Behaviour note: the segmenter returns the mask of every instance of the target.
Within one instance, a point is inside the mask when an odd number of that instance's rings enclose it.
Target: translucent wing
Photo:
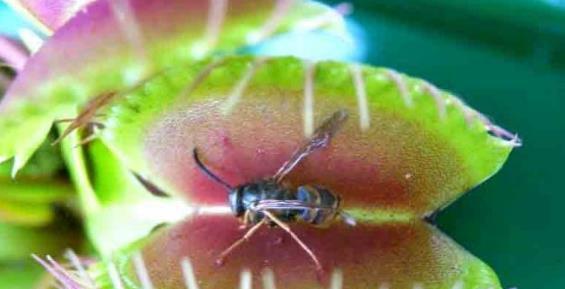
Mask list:
[[[273,211],[281,210],[304,209],[309,209],[330,210],[334,208],[326,206],[326,207],[322,206],[314,205],[306,203],[302,201],[294,200],[262,200],[253,205],[249,209],[257,212],[266,210]]]
[[[310,209],[325,210],[330,211],[336,209],[328,206],[322,206],[309,204],[301,201],[295,200],[261,200],[256,204],[250,207],[249,209],[256,212],[265,211],[289,210],[306,209]],[[356,221],[354,217],[342,210],[338,210],[338,214],[344,223],[350,226],[356,226]]]
[[[330,117],[323,122],[315,131],[313,135],[308,142],[303,145],[297,150],[294,153],[288,161],[284,163],[274,176],[274,180],[278,183],[282,181],[290,171],[296,167],[299,163],[316,150],[327,147],[333,137],[345,122],[348,117],[347,111],[343,109],[337,111]]]

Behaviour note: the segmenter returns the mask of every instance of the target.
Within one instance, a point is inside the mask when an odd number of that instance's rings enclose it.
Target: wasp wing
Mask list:
[[[331,211],[336,209],[328,206],[313,205],[301,201],[295,200],[262,200],[253,205],[249,209],[255,212],[269,211],[292,210],[308,210],[313,209],[327,211]],[[342,210],[338,210],[338,214],[343,222],[350,226],[356,226],[356,221],[354,217]]]
[[[306,143],[296,150],[289,160],[282,165],[273,178],[279,184],[286,176],[293,169],[303,160],[316,150],[327,147],[333,137],[342,126],[348,118],[348,114],[346,110],[340,109],[322,123],[314,132],[311,138]]]
[[[327,207],[316,205],[309,204],[305,202],[296,200],[261,200],[254,205],[250,206],[250,210],[257,212],[267,210],[271,211],[284,210],[289,210],[298,209],[296,210],[305,209],[333,210],[333,207]]]

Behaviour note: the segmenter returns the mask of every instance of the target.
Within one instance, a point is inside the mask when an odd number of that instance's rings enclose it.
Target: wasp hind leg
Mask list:
[[[223,265],[226,258],[226,257],[238,247],[244,243],[242,242],[248,241],[251,236],[265,223],[266,219],[263,219],[262,221],[256,224],[251,228],[247,231],[245,235],[236,241],[220,254],[218,258],[216,260],[216,264],[219,265]]]
[[[265,210],[264,212],[263,210],[264,215],[274,222],[277,225],[287,232],[301,247],[310,257],[312,259],[316,266],[316,270],[319,272],[323,271],[321,264],[316,256],[310,248],[304,243],[302,241],[290,228],[288,225],[279,219],[269,211]]]

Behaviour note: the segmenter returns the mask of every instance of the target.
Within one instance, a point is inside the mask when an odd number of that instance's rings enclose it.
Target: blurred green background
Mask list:
[[[477,0],[473,1],[435,0],[353,0],[354,12],[349,17],[357,45],[356,50],[350,50],[320,36],[299,37],[272,41],[258,50],[262,53],[278,54],[291,53],[305,57],[347,59],[390,67],[413,76],[421,77],[460,96],[473,107],[484,113],[502,127],[519,134],[525,145],[515,150],[507,163],[497,175],[463,197],[439,215],[439,227],[470,251],[491,265],[499,275],[505,288],[565,288],[565,215],[560,208],[565,204],[565,191],[559,182],[565,163],[565,86],[565,0]],[[323,1],[334,6],[344,1]]]
[[[424,78],[441,87],[456,93],[472,106],[489,116],[498,124],[520,135],[525,144],[513,152],[507,163],[498,174],[453,204],[439,216],[440,228],[470,251],[491,265],[499,275],[505,287],[548,289],[565,288],[565,192],[563,182],[565,173],[565,0],[479,0],[471,1],[431,0],[377,1],[352,1],[356,9],[352,16],[365,30],[368,55],[366,61],[375,65],[391,67],[408,74]]]
[[[356,7],[350,18],[356,25],[362,53],[350,54],[351,58],[377,65],[390,67],[408,74],[427,79],[438,86],[460,95],[469,104],[490,117],[498,124],[520,135],[525,145],[515,150],[501,172],[456,202],[439,216],[439,226],[462,245],[492,266],[499,275],[505,287],[532,288],[565,288],[565,231],[564,220],[565,192],[559,180],[564,179],[565,153],[565,81],[565,0],[477,0],[473,1],[433,0],[368,0],[350,1]],[[22,26],[23,21],[15,19],[0,2],[0,33],[13,32],[13,28]],[[339,1],[325,1],[336,5]]]

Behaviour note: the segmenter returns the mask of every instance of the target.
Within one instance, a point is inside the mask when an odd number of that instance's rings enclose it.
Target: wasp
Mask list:
[[[341,209],[341,199],[339,195],[324,187],[317,185],[302,185],[294,188],[284,181],[285,177],[299,164],[314,152],[327,147],[334,136],[347,120],[349,114],[344,110],[338,110],[318,127],[310,138],[292,154],[289,160],[285,162],[273,176],[235,186],[230,185],[215,174],[201,161],[197,149],[193,149],[193,158],[199,169],[212,180],[223,186],[227,190],[229,206],[234,215],[242,220],[244,227],[252,226],[243,236],[222,252],[216,260],[217,264],[223,264],[225,258],[239,246],[246,241],[264,224],[280,227],[290,235],[310,257],[319,271],[323,268],[313,251],[289,228],[289,223],[300,222],[319,227],[327,226],[339,217],[347,224],[354,226],[356,220]]]

